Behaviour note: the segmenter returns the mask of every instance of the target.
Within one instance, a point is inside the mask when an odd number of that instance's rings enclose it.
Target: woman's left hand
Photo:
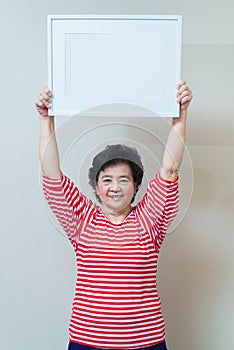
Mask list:
[[[185,80],[181,80],[177,86],[177,90],[178,90],[176,95],[177,99],[177,102],[180,103],[180,110],[182,111],[186,111],[188,108],[191,102],[193,97],[192,92],[187,85]]]

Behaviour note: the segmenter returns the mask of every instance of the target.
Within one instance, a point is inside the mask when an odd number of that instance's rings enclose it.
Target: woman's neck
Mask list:
[[[132,210],[132,207],[130,206],[126,208],[121,212],[117,212],[111,211],[103,207],[102,208],[103,211],[106,216],[111,222],[115,224],[119,224],[122,223]]]

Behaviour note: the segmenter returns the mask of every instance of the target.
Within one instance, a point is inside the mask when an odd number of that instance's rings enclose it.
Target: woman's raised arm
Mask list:
[[[186,125],[188,110],[188,108],[192,99],[192,93],[186,84],[186,81],[182,80],[177,86],[177,102],[180,103],[180,114],[179,118],[172,118],[172,124],[171,129],[167,141],[163,157],[162,166],[160,173],[161,177],[167,180],[176,181],[181,163],[183,158],[184,151],[186,140]]]
[[[45,176],[52,178],[60,178],[60,164],[58,148],[56,138],[54,126],[54,116],[48,116],[48,108],[50,108],[52,96],[52,92],[48,88],[44,88],[35,102],[35,105],[39,114],[40,120],[40,128],[39,151],[39,157],[41,164],[42,171]]]

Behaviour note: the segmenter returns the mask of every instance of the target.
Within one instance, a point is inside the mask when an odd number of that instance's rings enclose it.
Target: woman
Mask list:
[[[77,265],[77,275],[76,290],[72,308],[72,313],[69,330],[70,337],[69,350],[94,349],[135,349],[166,350],[165,327],[162,315],[160,299],[157,292],[156,272],[158,255],[168,227],[176,214],[178,205],[178,172],[183,157],[185,142],[187,111],[193,95],[184,80],[177,85],[177,100],[180,105],[180,117],[172,119],[172,125],[165,148],[160,172],[152,179],[142,200],[135,207],[131,204],[141,183],[143,175],[143,168],[141,160],[136,150],[123,145],[108,146],[94,158],[92,166],[89,171],[89,180],[101,205],[96,205],[80,192],[72,181],[61,172],[54,127],[54,117],[48,117],[48,111],[51,101],[51,92],[47,89],[43,90],[35,103],[40,116],[40,158],[43,175],[43,186],[46,199],[72,244],[76,255]]]

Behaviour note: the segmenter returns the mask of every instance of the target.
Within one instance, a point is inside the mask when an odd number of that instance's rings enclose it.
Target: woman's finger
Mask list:
[[[47,88],[45,88],[41,91],[40,96],[41,96],[46,100],[48,101],[51,100],[52,95],[51,91]]]

